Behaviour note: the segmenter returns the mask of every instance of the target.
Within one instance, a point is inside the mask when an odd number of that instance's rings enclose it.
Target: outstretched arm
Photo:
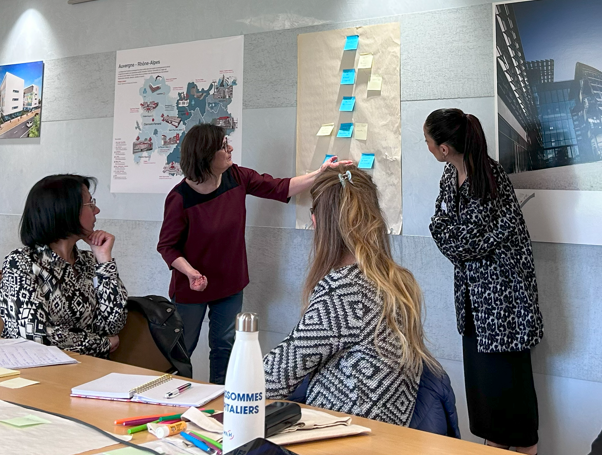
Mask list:
[[[333,156],[324,162],[319,169],[310,173],[292,178],[290,181],[288,197],[291,197],[301,193],[311,188],[317,177],[320,173],[329,167],[337,167],[341,165],[349,165],[354,163],[351,160],[337,161],[337,156]]]

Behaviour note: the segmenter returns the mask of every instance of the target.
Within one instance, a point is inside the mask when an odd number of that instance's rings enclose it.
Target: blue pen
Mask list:
[[[214,454],[215,450],[211,448],[206,444],[190,435],[187,433],[183,432],[179,434],[186,440],[190,442],[203,451],[209,454]]]

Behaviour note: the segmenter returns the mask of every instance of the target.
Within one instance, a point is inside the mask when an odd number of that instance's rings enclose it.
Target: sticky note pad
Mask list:
[[[334,128],[334,123],[330,123],[328,124],[323,124],[319,130],[317,134],[317,136],[329,136],[332,132]]]
[[[343,97],[340,107],[339,111],[350,112],[354,110],[355,101],[355,97]]]
[[[360,160],[358,164],[358,168],[361,169],[372,169],[374,164],[375,159],[375,155],[373,154],[363,153]]]
[[[372,75],[367,85],[367,90],[370,91],[381,91],[382,85],[382,76]]]
[[[11,425],[17,427],[23,427],[51,423],[51,422],[35,415],[27,415],[22,417],[17,417],[9,419],[0,420],[0,422]]]
[[[350,50],[357,50],[359,42],[359,35],[349,35],[351,36],[347,36],[344,49],[345,51]]]
[[[16,378],[0,382],[0,387],[10,388],[11,389],[15,389],[20,388],[39,383],[39,381],[34,381],[22,378]]]
[[[354,127],[353,123],[342,123],[337,134],[337,137],[348,138],[352,137],[353,127]]]
[[[325,158],[322,164],[328,160],[329,159],[333,157],[335,155],[331,155],[327,154],[326,156],[325,154]]]
[[[344,69],[343,72],[341,80],[341,85],[353,85],[355,82],[355,69]]]
[[[373,55],[369,53],[361,53],[360,56],[358,63],[358,69],[369,69],[372,67],[373,61]]]
[[[0,378],[14,376],[14,375],[18,375],[21,373],[17,370],[9,369],[0,367]]]
[[[355,127],[354,138],[358,140],[367,140],[367,134],[368,124],[366,123],[355,123]]]

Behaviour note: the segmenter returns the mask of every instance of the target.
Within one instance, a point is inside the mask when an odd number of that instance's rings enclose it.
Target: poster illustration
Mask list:
[[[24,63],[0,66],[0,139],[16,139],[40,137],[40,126],[42,105],[43,61]]]
[[[180,148],[183,139],[192,126],[202,123],[210,123],[224,127],[234,149],[233,160],[239,163],[241,157],[242,117],[243,36],[238,36],[117,52],[111,189],[112,193],[166,193],[183,178],[180,166]]]
[[[516,189],[533,240],[559,243],[602,244],[602,52],[596,44],[602,37],[597,18],[602,14],[602,3],[595,0],[548,0],[544,2],[524,2],[494,4],[496,35],[498,157]]]

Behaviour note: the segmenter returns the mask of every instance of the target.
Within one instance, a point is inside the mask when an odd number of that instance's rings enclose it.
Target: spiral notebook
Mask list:
[[[224,391],[224,385],[202,384],[191,382],[192,386],[173,398],[165,398],[165,394],[189,382],[185,380],[175,378],[168,374],[161,376],[139,375],[112,373],[95,380],[72,388],[70,396],[89,398],[130,401],[164,405],[188,407],[199,407],[222,395]]]

